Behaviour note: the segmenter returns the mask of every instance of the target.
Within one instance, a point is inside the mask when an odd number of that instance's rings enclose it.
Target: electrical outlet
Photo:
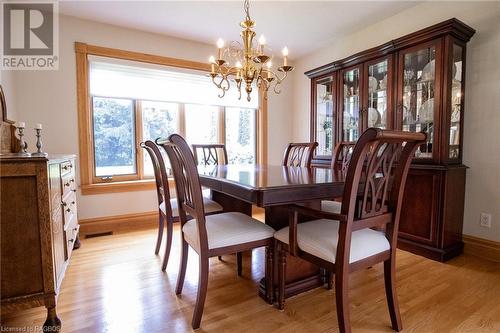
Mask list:
[[[488,228],[491,228],[491,225],[492,215],[488,213],[481,213],[480,216],[480,226]]]

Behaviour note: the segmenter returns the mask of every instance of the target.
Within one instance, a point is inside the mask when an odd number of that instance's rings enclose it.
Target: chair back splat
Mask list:
[[[309,143],[290,143],[285,151],[283,162],[283,166],[302,167],[310,167],[314,152],[319,143],[315,142],[311,142]]]
[[[421,141],[425,139],[426,134],[384,130],[369,127],[362,135],[353,150],[346,176],[341,214],[347,216],[347,223],[344,237],[346,242],[345,247],[349,250],[349,234],[353,231],[377,224],[383,220],[387,222],[386,232],[392,248],[396,249],[397,234],[403,193],[409,167],[414,153]]]
[[[347,172],[349,164],[356,142],[350,142],[344,141],[338,143],[335,147],[334,153],[333,155],[331,167],[334,172],[339,172],[343,173]]]
[[[228,159],[227,152],[226,148],[224,144],[193,144],[192,146],[195,163],[197,165],[224,165],[228,164]]]

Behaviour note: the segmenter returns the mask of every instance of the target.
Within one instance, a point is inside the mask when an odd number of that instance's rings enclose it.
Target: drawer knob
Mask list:
[[[79,228],[74,227],[76,228],[73,228],[73,231],[75,231]]]
[[[71,182],[75,182],[75,180],[73,178],[69,181]]]
[[[78,191],[76,189],[72,189],[72,191],[76,193]]]
[[[63,185],[68,187],[71,185],[69,184],[71,183],[67,182]]]
[[[70,239],[69,242],[74,242],[74,239]]]
[[[64,206],[67,206],[67,203],[63,201],[60,203]]]
[[[74,205],[75,203],[75,201],[72,201],[71,204]]]
[[[72,209],[68,208],[66,210],[68,213],[72,211],[70,210]]]

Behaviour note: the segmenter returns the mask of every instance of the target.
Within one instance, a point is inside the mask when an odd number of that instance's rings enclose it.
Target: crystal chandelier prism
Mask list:
[[[278,73],[272,70],[272,56],[266,54],[266,41],[264,36],[259,37],[258,43],[253,42],[256,34],[252,29],[256,23],[250,18],[249,9],[249,0],[244,0],[244,8],[246,15],[245,20],[240,23],[242,30],[240,34],[242,41],[242,45],[238,42],[230,42],[226,48],[222,39],[217,40],[217,59],[213,56],[210,57],[209,62],[211,67],[210,76],[212,81],[219,90],[219,97],[223,98],[233,83],[238,90],[239,95],[239,99],[241,99],[242,84],[247,94],[247,100],[250,101],[253,83],[255,83],[258,88],[262,88],[266,95],[270,88],[278,95],[281,91],[280,85],[287,76],[288,72],[292,71],[293,67],[288,65],[288,50],[286,46],[282,51],[283,57],[283,64],[277,68]]]

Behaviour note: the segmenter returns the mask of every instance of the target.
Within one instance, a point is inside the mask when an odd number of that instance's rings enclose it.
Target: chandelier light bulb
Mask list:
[[[237,61],[235,65],[236,68],[241,69],[242,67],[242,65],[240,61]]]
[[[285,46],[282,50],[282,55],[285,57],[287,57],[289,53],[289,51],[287,47]]]
[[[270,69],[271,69],[272,65],[272,62],[270,61],[269,60],[266,64],[267,68]]]
[[[224,40],[220,38],[217,40],[217,47],[220,49],[224,47]]]
[[[211,64],[215,63],[215,57],[214,56],[210,56],[209,59],[209,63]]]

